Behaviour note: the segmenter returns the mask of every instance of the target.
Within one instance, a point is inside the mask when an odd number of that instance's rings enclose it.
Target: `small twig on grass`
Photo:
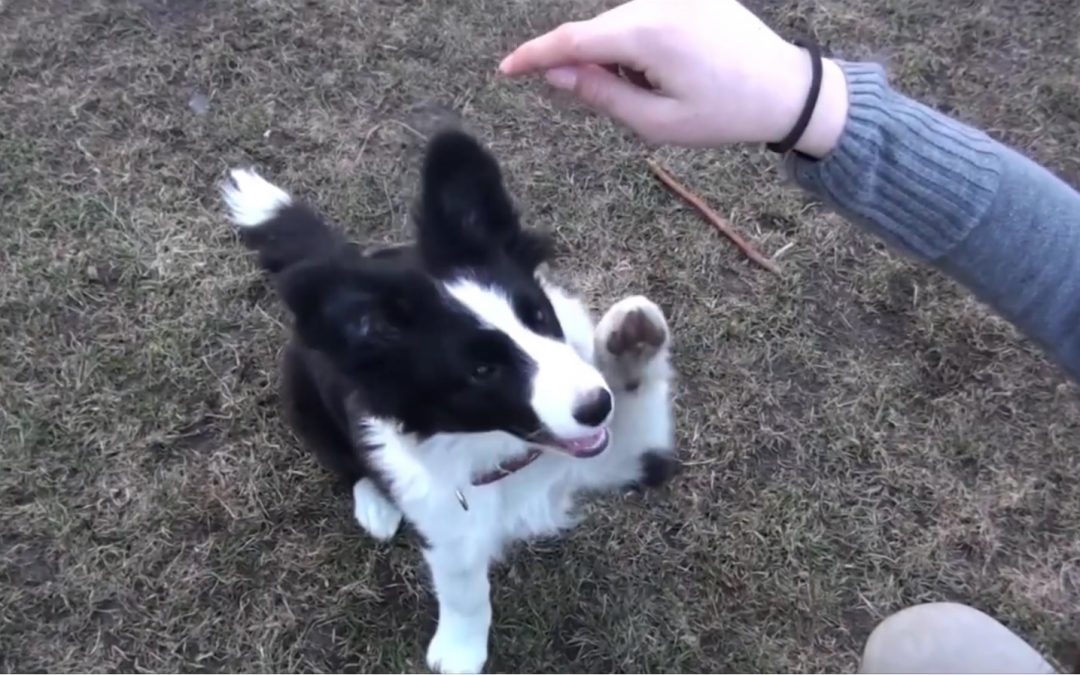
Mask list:
[[[649,167],[660,181],[667,187],[691,205],[703,216],[722,234],[730,240],[748,257],[760,266],[777,275],[781,274],[779,267],[771,260],[761,254],[741,237],[727,220],[717,213],[700,198],[673,178],[670,173],[654,160],[646,159]]]

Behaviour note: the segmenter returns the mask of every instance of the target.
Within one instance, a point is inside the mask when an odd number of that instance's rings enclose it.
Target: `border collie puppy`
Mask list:
[[[233,170],[222,191],[243,243],[254,250],[292,316],[294,336],[284,353],[283,376],[285,407],[294,430],[324,464],[352,485],[355,519],[375,539],[390,539],[404,518],[420,535],[438,603],[438,625],[427,651],[427,665],[441,672],[479,672],[486,663],[491,616],[488,569],[508,544],[517,540],[557,533],[575,524],[575,499],[590,491],[661,483],[674,468],[668,329],[662,310],[642,296],[628,297],[610,308],[595,328],[584,305],[545,277],[540,270],[551,254],[547,239],[522,228],[494,158],[471,137],[456,131],[438,134],[426,148],[414,243],[365,253],[306,206],[250,170]]]

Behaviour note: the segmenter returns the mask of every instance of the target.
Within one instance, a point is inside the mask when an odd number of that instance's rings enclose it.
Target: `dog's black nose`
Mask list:
[[[612,409],[612,400],[611,395],[606,388],[598,388],[581,397],[576,403],[572,413],[575,420],[584,426],[595,427],[601,425],[607,418]]]

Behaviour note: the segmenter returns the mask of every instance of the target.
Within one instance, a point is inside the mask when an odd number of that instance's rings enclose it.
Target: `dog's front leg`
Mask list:
[[[425,551],[425,557],[430,568],[438,603],[438,625],[427,652],[427,664],[434,672],[449,673],[481,673],[487,657],[488,637],[491,620],[488,572],[490,557],[486,555],[475,555],[461,550],[468,547],[444,544],[433,546]]]
[[[656,488],[675,471],[673,419],[671,388],[673,373],[670,363],[670,332],[662,310],[644,296],[631,296],[613,305],[599,322],[595,331],[595,356],[597,364],[615,397],[614,418],[611,423],[612,448],[598,458],[606,462],[605,470],[594,472],[594,480],[602,485],[617,486],[629,483]]]

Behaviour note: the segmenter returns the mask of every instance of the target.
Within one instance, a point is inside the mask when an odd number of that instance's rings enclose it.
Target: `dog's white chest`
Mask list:
[[[517,472],[485,485],[473,485],[474,475],[498,467],[500,462],[529,452],[524,443],[505,434],[440,435],[417,444],[385,423],[368,421],[368,438],[382,446],[374,455],[388,480],[396,503],[406,517],[430,543],[451,543],[464,547],[476,547],[493,556],[510,540],[552,534],[570,525],[574,487],[566,458],[548,452]]]

